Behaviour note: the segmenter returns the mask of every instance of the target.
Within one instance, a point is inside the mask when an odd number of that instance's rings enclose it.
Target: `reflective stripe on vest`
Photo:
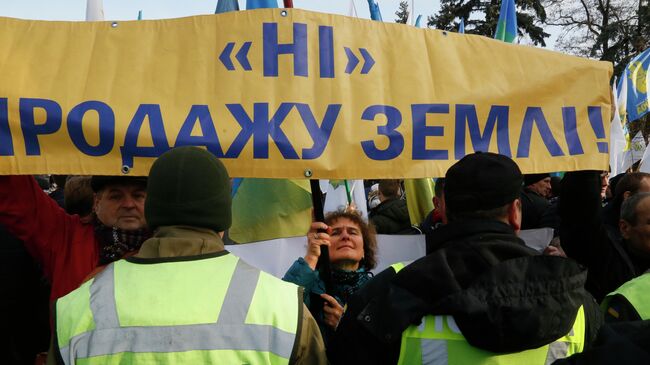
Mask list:
[[[108,356],[113,361],[121,359],[130,362],[142,359],[157,362],[195,363],[215,360],[254,364],[259,363],[287,363],[293,351],[298,324],[300,303],[297,286],[284,282],[258,270],[232,255],[227,255],[208,259],[157,264],[135,264],[121,261],[111,264],[93,280],[57,302],[57,333],[61,355],[66,364],[73,364],[81,359],[91,362],[95,356],[98,363],[106,362]],[[187,264],[176,272],[189,282],[194,283],[203,290],[221,291],[221,306],[217,316],[217,304],[207,303],[208,307],[213,307],[215,312],[206,314],[215,318],[216,322],[166,325],[131,325],[120,323],[122,318],[125,322],[133,321],[130,311],[131,306],[151,305],[151,312],[159,311],[161,319],[166,313],[163,302],[158,309],[154,303],[124,303],[118,306],[120,294],[127,298],[138,295],[122,280],[116,281],[120,271],[141,270],[144,265],[155,274],[156,265],[177,265]],[[231,267],[232,275],[221,282],[213,277],[192,277],[191,263],[209,263],[217,276],[221,266]],[[179,302],[191,302],[194,298],[180,298]],[[140,288],[147,284],[138,282]],[[85,309],[80,304],[85,299]],[[69,310],[77,308],[77,314]],[[188,313],[188,319],[196,314]],[[221,287],[226,282],[227,290]]]
[[[414,261],[407,261],[403,262],[398,262],[391,265],[390,264],[391,269],[392,267],[397,274],[400,270],[401,270],[406,266],[413,262]]]
[[[518,364],[522,363],[541,364],[543,359],[545,364],[550,364],[559,359],[581,352],[584,348],[585,326],[584,308],[580,306],[573,326],[570,333],[550,344],[536,349],[510,354],[494,354],[469,345],[451,316],[425,316],[420,326],[411,326],[405,330],[402,336],[402,343],[400,351],[399,365],[422,364],[480,364],[486,363],[495,364]],[[397,272],[409,264],[400,262],[390,266]]]
[[[545,364],[550,364],[557,360],[582,351],[584,346],[585,325],[584,310],[582,305],[578,311],[572,330],[565,336],[548,345],[535,349],[515,353],[503,354],[496,354],[473,347],[465,339],[452,316],[426,316],[419,326],[412,326],[406,329],[403,334],[398,365],[425,364]]]
[[[646,273],[625,283],[613,292],[609,294],[603,301],[602,307],[605,312],[608,308],[611,297],[617,294],[626,298],[628,302],[632,305],[642,320],[650,319],[650,273]]]
[[[406,266],[403,262],[397,262],[399,263],[395,263],[389,266],[392,267],[396,273],[398,272]]]

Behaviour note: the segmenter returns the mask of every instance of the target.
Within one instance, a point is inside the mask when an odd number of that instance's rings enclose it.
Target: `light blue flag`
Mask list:
[[[465,33],[465,29],[464,18],[461,18],[459,26],[458,33],[464,34]]]
[[[634,58],[625,68],[619,82],[618,89],[619,94],[626,89],[627,96],[624,100],[623,105],[619,105],[621,115],[627,113],[626,123],[637,120],[649,112],[649,93],[650,85],[648,75],[648,71],[650,64],[650,47]]]
[[[239,5],[238,0],[218,0],[215,12],[215,14],[218,14],[233,11],[238,11],[239,9]]]
[[[502,0],[499,18],[494,38],[501,40],[505,42],[512,43],[515,39],[517,35],[517,27],[516,6],[514,0]]]
[[[368,0],[369,7],[371,19],[377,21],[383,21],[377,1],[378,0]]]
[[[421,22],[422,14],[420,14],[416,19],[415,23],[415,27],[419,28],[421,27],[420,22]]]
[[[247,0],[246,3],[246,9],[248,10],[262,8],[278,8],[277,0]]]

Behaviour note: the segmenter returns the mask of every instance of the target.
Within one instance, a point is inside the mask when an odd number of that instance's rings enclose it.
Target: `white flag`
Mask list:
[[[623,165],[623,171],[624,171],[631,167],[635,163],[640,160],[641,160],[645,153],[646,148],[646,144],[643,136],[640,130],[632,139],[629,145],[629,149],[625,151],[625,155]]]
[[[646,148],[640,163],[639,170],[641,172],[650,173],[650,148],[646,147]]]
[[[103,21],[104,19],[103,0],[87,0],[86,21]]]
[[[329,212],[336,211],[344,208],[348,205],[347,192],[346,188],[342,180],[335,180],[336,183],[332,184],[329,180],[320,180],[321,191],[327,194],[326,196],[323,208],[325,215]],[[368,219],[368,212],[363,180],[347,180],[352,200],[356,206],[356,210],[365,218]]]
[[[357,11],[356,8],[354,1],[355,0],[350,0],[350,2],[348,16],[353,17],[358,17]]]
[[[409,21],[407,21],[407,24],[414,25],[416,17],[415,16],[415,7],[414,0],[411,1],[411,6],[408,13]]]
[[[611,175],[612,177],[624,172],[623,166],[625,153],[626,141],[625,135],[621,123],[619,111],[618,102],[616,98],[618,94],[617,91],[616,80],[614,80],[613,88],[614,102],[614,116],[611,122],[610,129],[610,161]]]

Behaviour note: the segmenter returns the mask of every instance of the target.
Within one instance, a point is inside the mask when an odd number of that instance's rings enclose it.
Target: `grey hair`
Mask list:
[[[650,198],[650,192],[640,192],[632,195],[622,203],[621,209],[620,218],[625,221],[632,225],[637,225],[637,214],[636,209],[640,202],[646,198]]]

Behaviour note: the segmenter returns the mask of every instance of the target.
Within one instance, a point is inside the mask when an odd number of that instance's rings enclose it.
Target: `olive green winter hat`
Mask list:
[[[195,147],[179,147],[163,153],[153,164],[149,173],[145,206],[145,215],[148,225],[152,230],[160,226],[183,225],[208,228],[218,232],[228,229],[231,225],[231,188],[229,175],[223,163],[208,151]]]

